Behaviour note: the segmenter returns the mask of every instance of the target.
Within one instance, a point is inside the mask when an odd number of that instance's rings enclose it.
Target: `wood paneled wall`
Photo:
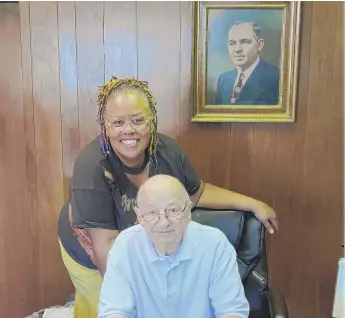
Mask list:
[[[157,98],[160,131],[177,139],[204,180],[260,199],[273,206],[279,215],[280,232],[268,240],[271,284],[284,292],[293,318],[330,318],[338,258],[342,256],[343,154],[343,2],[303,2],[303,8],[297,111],[297,122],[293,124],[219,124],[190,124],[191,12],[189,2],[23,2],[19,4],[0,4],[0,94],[1,98],[0,119],[0,317],[20,318],[41,308],[64,302],[73,289],[61,262],[57,242],[57,220],[60,208],[68,193],[68,186],[77,152],[98,133],[96,97],[97,87],[113,74],[117,76],[134,76],[148,81]]]

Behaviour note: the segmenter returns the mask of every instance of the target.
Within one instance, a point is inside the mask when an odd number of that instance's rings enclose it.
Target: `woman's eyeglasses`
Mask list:
[[[111,122],[106,119],[106,121],[109,127],[113,130],[119,132],[123,131],[125,127],[126,127],[128,123],[132,126],[133,129],[137,130],[141,130],[145,128],[149,122],[151,118],[149,117],[143,116],[139,116],[141,117],[134,117],[128,120],[126,118],[122,117],[115,117]]]

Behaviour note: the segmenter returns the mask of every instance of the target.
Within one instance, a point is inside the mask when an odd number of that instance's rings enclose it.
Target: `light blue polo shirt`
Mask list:
[[[127,229],[120,233],[109,253],[107,267],[100,294],[98,318],[108,318],[114,315],[122,315],[129,318],[220,318],[227,314],[247,318],[249,313],[249,306],[245,296],[236,261],[236,252],[223,233],[218,229],[202,225],[192,221],[187,228],[181,246],[173,255],[167,256],[160,255],[140,224]]]

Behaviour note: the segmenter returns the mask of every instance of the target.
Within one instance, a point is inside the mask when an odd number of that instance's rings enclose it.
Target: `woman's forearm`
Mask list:
[[[106,269],[108,254],[115,240],[119,233],[119,230],[111,230],[96,228],[91,228],[86,230],[91,241],[93,252],[94,257],[93,261],[99,271],[103,279]]]
[[[274,210],[264,202],[255,199],[244,195],[221,188],[205,182],[204,188],[199,198],[196,203],[197,207],[212,209],[219,210],[217,209],[232,210],[236,210],[249,211],[255,214],[256,218],[263,223],[267,230],[272,234],[278,229],[278,222],[276,214]]]
[[[225,189],[218,187],[208,183],[205,183],[204,189],[196,205],[198,207],[214,209],[233,209],[249,211],[255,211],[255,207],[261,202],[259,201],[244,195]]]

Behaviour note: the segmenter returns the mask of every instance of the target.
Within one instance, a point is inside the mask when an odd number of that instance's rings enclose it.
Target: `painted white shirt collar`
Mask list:
[[[244,77],[242,81],[242,86],[244,86],[247,80],[250,76],[258,64],[260,60],[260,57],[258,57],[254,63],[247,69],[243,72],[242,72],[244,75]],[[241,71],[239,67],[237,67],[237,70],[238,72],[234,87],[235,87],[238,81]]]

